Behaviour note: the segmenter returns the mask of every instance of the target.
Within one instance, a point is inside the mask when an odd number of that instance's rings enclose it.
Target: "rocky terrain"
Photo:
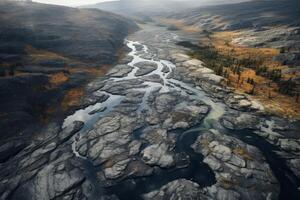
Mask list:
[[[136,30],[137,26],[131,21],[117,15],[97,10],[87,10],[28,2],[0,1],[0,8],[0,103],[0,116],[1,140],[13,137],[29,137],[44,124],[52,120],[61,121],[67,112],[79,104],[79,100],[83,93],[82,86],[95,75],[100,75],[106,72],[107,67],[115,63],[120,57],[119,51],[123,46],[123,40],[129,32]]]
[[[202,61],[188,57],[186,50],[175,43],[185,39],[186,35],[175,34],[162,27],[149,24],[127,38],[126,43],[131,52],[103,77],[99,77],[84,88],[87,94],[83,101],[85,106],[66,118],[62,126],[58,123],[52,123],[29,142],[22,140],[12,140],[0,146],[1,163],[0,168],[0,199],[156,199],[216,199],[220,200],[233,199],[298,199],[300,183],[299,178],[299,122],[266,115],[263,106],[249,99],[247,95],[234,93],[232,89],[221,85],[222,77],[216,76]]]

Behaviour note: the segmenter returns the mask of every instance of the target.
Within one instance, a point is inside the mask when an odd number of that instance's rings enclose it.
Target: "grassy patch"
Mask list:
[[[56,53],[44,50],[38,49],[35,48],[29,45],[27,45],[25,49],[25,50],[31,61],[31,62],[36,63],[38,63],[42,61],[49,60],[62,60],[66,62],[68,62],[71,60],[63,56]]]
[[[81,98],[84,94],[84,92],[82,88],[76,88],[69,90],[64,96],[63,100],[61,104],[63,110],[65,111],[72,107],[80,105],[80,102]]]
[[[50,75],[49,82],[51,85],[52,86],[56,87],[67,81],[68,81],[69,78],[68,77],[65,73],[61,72],[59,73],[58,73]]]
[[[185,24],[183,21],[174,19],[160,18],[158,19],[157,20],[164,24],[166,24],[170,27],[173,27],[177,29],[175,30],[183,30],[184,32],[191,33],[196,33],[201,31],[198,27],[194,26],[190,26]]]

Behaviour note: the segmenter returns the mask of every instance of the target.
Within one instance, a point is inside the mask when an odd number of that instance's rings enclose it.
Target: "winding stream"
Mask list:
[[[144,88],[133,89],[133,90],[144,91],[145,93],[141,106],[140,111],[142,111],[148,108],[147,104],[147,100],[150,94],[159,90],[160,93],[164,93],[171,90],[176,90],[188,96],[188,92],[193,94],[192,98],[196,99],[201,100],[211,107],[211,111],[205,119],[205,124],[213,124],[208,122],[217,121],[225,112],[225,105],[219,102],[214,102],[202,89],[198,87],[194,88],[183,82],[172,78],[168,78],[169,74],[173,72],[177,67],[171,62],[166,60],[162,60],[146,59],[141,56],[144,54],[149,54],[147,46],[142,44],[138,42],[132,41],[127,40],[126,42],[131,51],[128,55],[133,57],[133,59],[128,65],[134,69],[124,77],[120,78],[111,78],[107,80],[120,81],[133,79],[137,79],[142,78],[135,75],[139,68],[134,64],[141,62],[151,62],[157,64],[157,69],[146,75],[148,76],[156,74],[163,80],[163,84],[152,82],[143,82],[148,87]],[[101,90],[98,91],[98,93],[102,93],[108,95],[109,97],[105,102],[101,103],[97,103],[86,108],[78,110],[74,114],[69,116],[64,120],[63,127],[65,127],[71,124],[75,121],[81,121],[85,123],[84,127],[81,131],[81,133],[84,133],[91,129],[94,123],[102,117],[113,110],[117,106],[119,105],[124,98],[124,96],[118,95],[114,95]],[[92,111],[97,110],[104,107],[107,109],[103,112],[98,112],[91,114]],[[164,67],[167,67],[169,72],[165,74],[163,71]],[[137,45],[142,45],[142,51],[137,50]]]

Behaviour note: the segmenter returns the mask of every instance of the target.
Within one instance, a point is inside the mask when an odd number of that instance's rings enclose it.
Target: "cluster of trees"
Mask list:
[[[280,82],[282,77],[282,71],[279,69],[275,69],[269,72],[268,73],[268,77],[269,79],[274,81],[275,82]]]
[[[289,78],[291,79],[285,80],[280,81],[278,85],[279,87],[279,91],[280,93],[292,96],[294,96],[298,93],[297,89],[297,85],[293,80],[292,82],[292,78]]]
[[[241,73],[244,68],[249,68],[254,70],[257,75],[267,78],[271,81],[275,82],[279,87],[278,91],[283,94],[293,96],[295,96],[298,102],[299,96],[300,91],[297,91],[298,86],[292,79],[286,80],[282,79],[282,72],[280,69],[268,70],[268,67],[264,65],[264,60],[259,57],[252,58],[250,55],[248,58],[236,58],[229,55],[225,55],[221,54],[214,48],[210,46],[205,46],[195,45],[189,42],[180,42],[177,44],[191,49],[190,56],[194,57],[203,61],[210,68],[214,70],[216,74],[228,78],[231,70],[232,74],[238,75],[237,83],[241,84],[245,81],[253,86],[250,93],[254,94],[257,83],[250,77],[245,80],[241,80]],[[209,35],[209,32],[204,32],[208,35]]]
[[[257,67],[258,68],[263,65],[263,59],[262,59],[259,57],[251,58],[250,56],[247,58],[241,58],[243,59],[236,58],[235,61],[236,65],[241,66],[247,68],[254,69],[254,71]]]
[[[256,75],[263,75],[267,73],[267,67],[265,66],[259,66],[255,68],[255,71]]]
[[[249,78],[248,76],[247,83],[253,85],[255,84],[255,82],[253,78]]]
[[[281,80],[282,76],[282,71],[279,69],[268,70],[268,69],[264,64],[263,66],[259,66],[255,68],[255,71],[256,75],[262,76],[267,78],[275,82],[279,82]]]

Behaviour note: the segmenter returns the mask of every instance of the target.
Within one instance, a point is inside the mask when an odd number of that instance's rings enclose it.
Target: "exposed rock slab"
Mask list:
[[[146,163],[150,165],[157,165],[164,168],[167,167],[174,165],[174,159],[172,155],[168,153],[168,149],[169,149],[168,145],[164,143],[160,143],[162,144],[157,144],[149,146],[142,151],[142,158],[144,161]]]
[[[157,64],[153,62],[148,62],[144,61],[146,62],[140,62],[135,64],[135,66],[139,68],[136,73],[135,76],[143,76],[150,73],[154,71],[158,68]]]
[[[120,78],[125,76],[130,73],[133,69],[131,66],[127,65],[118,65],[116,66],[111,70],[110,71],[107,75],[111,76],[112,77]]]
[[[206,132],[200,135],[197,140],[192,146],[195,151],[204,155],[204,162],[208,164],[214,171],[216,175],[217,183],[211,187],[205,188],[212,199],[256,199],[277,198],[279,193],[279,185],[263,156],[257,148],[246,144],[239,140],[229,136],[222,134],[215,130],[212,131]],[[249,192],[249,187],[256,188]]]

